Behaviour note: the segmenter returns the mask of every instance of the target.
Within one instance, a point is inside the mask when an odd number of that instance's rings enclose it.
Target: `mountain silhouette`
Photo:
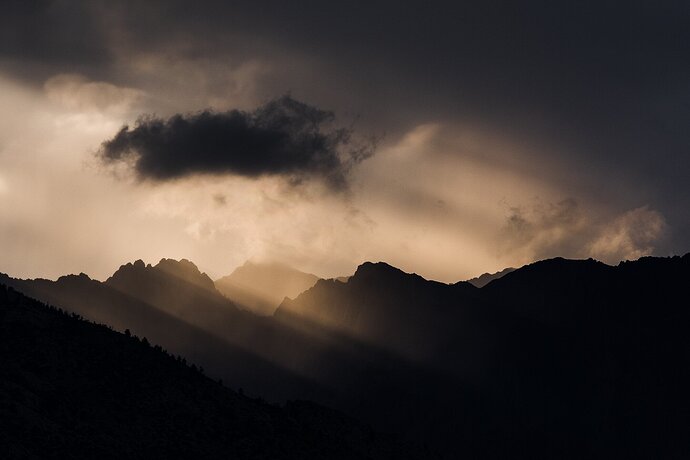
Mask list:
[[[56,281],[38,280],[15,280],[6,276],[0,280],[32,296],[93,319],[102,320],[123,330],[127,328],[200,364],[213,376],[274,401],[283,401],[289,398],[310,399],[333,406],[373,424],[382,431],[402,432],[414,430],[426,422],[418,415],[424,389],[441,380],[436,371],[413,364],[385,350],[338,333],[306,319],[297,323],[279,318],[258,316],[238,309],[225,299],[143,263],[123,265],[116,275],[104,283],[89,279],[86,275],[62,277]],[[209,311],[226,316],[224,321],[208,321],[194,313]],[[160,293],[164,284],[180,284],[167,301]],[[124,275],[133,277],[116,289],[113,280],[124,280]],[[186,342],[178,343],[178,337],[192,337]],[[449,379],[446,387],[456,389]],[[138,310],[147,313],[138,317]],[[185,299],[188,303],[180,303],[178,299]],[[169,308],[168,301],[177,306]],[[210,295],[211,303],[204,302]],[[158,303],[153,305],[142,299]]]
[[[516,270],[515,268],[509,267],[494,273],[485,273],[477,277],[468,280],[466,281],[476,287],[481,288],[485,286],[495,279],[498,279],[511,272]]]
[[[690,399],[686,389],[690,379],[687,372],[679,372],[679,364],[689,362],[690,354],[684,329],[690,322],[686,288],[690,269],[690,255],[670,258],[645,258],[613,267],[593,260],[550,259],[515,270],[477,290],[467,282],[450,285],[428,281],[384,264],[363,263],[347,284],[322,281],[292,301],[286,300],[275,315],[287,315],[296,320],[308,318],[406,354],[416,362],[433,365],[443,373],[438,382],[431,382],[427,391],[445,401],[452,401],[452,393],[444,393],[443,384],[453,377],[462,384],[469,385],[468,398],[455,398],[460,416],[448,416],[442,403],[435,405],[429,395],[425,415],[433,413],[443,422],[427,424],[431,436],[449,426],[453,426],[445,435],[450,438],[454,429],[465,443],[465,450],[446,444],[446,451],[458,455],[469,452],[481,458],[606,458],[620,456],[627,458],[680,458],[690,451]],[[484,426],[471,425],[465,417],[469,415]],[[458,434],[473,433],[468,439]]]
[[[0,274],[0,282],[34,298],[80,315],[89,320],[109,325],[120,331],[127,329],[140,336],[144,336],[174,353],[203,366],[210,374],[244,388],[251,394],[260,394],[276,400],[284,400],[293,395],[311,396],[318,391],[318,385],[261,356],[250,347],[250,336],[261,333],[256,324],[242,320],[247,314],[236,308],[219,294],[215,294],[151,266],[147,267],[142,263],[124,265],[117,273],[116,281],[101,282],[91,279],[85,274],[64,276],[55,281],[41,279],[33,280],[19,280]],[[115,287],[126,278],[131,284],[131,289],[122,290]],[[167,285],[173,287],[168,295],[161,295]],[[147,303],[146,298],[154,299],[158,304]],[[211,331],[201,326],[213,324]],[[151,290],[147,289],[146,281],[151,281]],[[191,322],[186,321],[185,317],[193,318]],[[274,381],[280,381],[282,385],[275,385]],[[243,317],[238,321],[233,321],[237,317]],[[222,321],[212,322],[209,318]]]
[[[404,445],[336,411],[306,401],[292,401],[281,407],[243,396],[206,377],[201,369],[150,344],[147,339],[119,333],[30,299],[0,284],[0,409],[0,444],[4,458],[61,458],[84,459],[156,458],[325,459],[420,458],[411,445]]]
[[[211,350],[223,357],[219,367],[204,366],[209,373],[227,380],[254,381],[253,391],[271,398],[307,398],[337,408],[380,429],[425,443],[448,458],[684,458],[690,450],[689,396],[690,378],[684,367],[690,360],[686,331],[690,316],[686,303],[690,256],[646,259],[611,266],[592,260],[551,259],[527,265],[478,288],[467,282],[448,284],[430,281],[383,263],[363,263],[347,281],[322,280],[293,299],[285,299],[273,316],[265,318],[243,310],[207,286],[141,263],[126,269],[135,277],[101,284],[82,275],[62,278],[56,282],[5,280],[43,300],[74,284],[90,286],[93,291],[75,289],[68,301],[105,305],[97,296],[107,294],[139,307],[120,307],[124,312],[145,306],[207,334],[234,352]],[[261,363],[261,372],[252,372],[253,359]],[[184,272],[197,278],[198,269]],[[120,314],[114,306],[108,313]]]
[[[104,284],[117,290],[147,303],[174,316],[222,335],[226,334],[225,327],[231,324],[244,315],[237,306],[230,302],[217,291],[213,282],[206,274],[201,273],[195,265],[187,260],[176,261],[171,259],[162,259],[156,266],[146,265],[141,261],[121,266]]]
[[[275,313],[276,318],[294,318],[298,321],[308,320],[371,344],[389,349],[408,358],[423,360],[436,356],[439,337],[448,338],[456,333],[458,327],[467,322],[462,316],[475,315],[477,289],[471,285],[463,282],[452,285],[426,280],[419,275],[406,273],[385,263],[373,263],[367,262],[359,266],[353,276],[345,283],[334,280],[321,280],[312,288],[301,294],[294,300],[286,299]],[[457,305],[457,299],[462,299],[462,305]]]
[[[237,268],[229,275],[216,280],[215,286],[220,292],[237,305],[258,315],[272,315],[285,297],[293,298],[314,285],[320,279],[315,275],[303,272],[283,264],[273,263],[258,263],[247,261],[241,266]]]

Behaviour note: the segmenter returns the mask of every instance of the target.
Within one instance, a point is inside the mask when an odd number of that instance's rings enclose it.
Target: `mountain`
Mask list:
[[[334,280],[321,280],[312,288],[301,294],[294,300],[286,299],[275,313],[275,317],[281,319],[294,318],[298,321],[312,322],[370,344],[389,349],[408,358],[424,360],[443,352],[438,348],[447,346],[438,342],[456,334],[468,320],[462,317],[482,314],[477,307],[477,288],[467,283],[459,283],[452,285],[426,280],[417,274],[408,274],[383,262],[375,263],[367,262],[358,267],[354,275],[346,282]]]
[[[19,280],[0,274],[0,282],[36,299],[80,315],[89,320],[109,325],[120,331],[127,329],[140,336],[146,336],[153,342],[206,368],[210,374],[247,389],[250,393],[263,395],[274,400],[284,400],[292,396],[314,397],[320,392],[319,385],[277,364],[272,356],[262,357],[250,344],[263,335],[266,327],[228,301],[223,296],[151,266],[138,262],[124,265],[105,283],[90,279],[86,274],[64,276],[55,281],[41,279],[33,280]],[[281,382],[280,386],[273,385],[276,380]]]
[[[293,298],[314,285],[320,279],[315,275],[302,272],[286,265],[275,263],[257,263],[248,261],[241,266],[237,268],[229,275],[216,280],[215,286],[220,292],[237,305],[258,315],[272,315],[285,297]]]
[[[63,276],[56,281],[42,280],[18,280],[0,274],[0,281],[30,296],[83,316],[88,319],[111,325],[121,331],[127,329],[201,365],[212,375],[273,401],[282,401],[292,398],[315,400],[347,410],[356,394],[349,392],[362,376],[383,361],[395,364],[396,358],[311,324],[289,324],[271,317],[258,316],[240,309],[214,289],[210,290],[204,275],[185,261],[163,261],[166,270],[139,261],[121,266],[109,279],[102,283],[83,274]]]
[[[332,381],[343,380],[343,362],[353,363],[352,353],[365,354],[354,344],[343,345],[324,335],[322,330],[306,330],[298,325],[287,325],[270,317],[258,315],[240,308],[220,293],[206,275],[200,272],[194,264],[186,260],[178,261],[164,259],[154,267],[140,262],[123,265],[102,284],[155,308],[209,334],[225,343],[227,349],[237,356],[229,360],[219,369],[222,377],[234,374],[233,381],[252,382],[249,388],[265,397],[279,401],[291,396],[317,400],[327,403],[332,402]],[[206,360],[198,362],[206,365]]]
[[[338,412],[304,401],[290,402],[281,407],[243,396],[204,376],[203,371],[130,334],[121,334],[40,303],[0,285],[0,409],[0,444],[4,458],[138,459],[173,458],[303,459],[368,459],[419,458],[410,445],[403,445]]]
[[[454,432],[463,434],[463,449],[448,442],[443,449],[454,456],[469,453],[480,458],[650,458],[683,458],[690,450],[690,375],[682,369],[690,360],[686,329],[690,323],[687,284],[690,274],[690,256],[642,259],[611,266],[592,260],[551,259],[522,267],[479,289],[467,283],[449,285],[433,282],[383,264],[364,263],[346,284],[322,280],[292,301],[286,300],[275,314],[297,321],[310,320],[396,351],[419,363],[433,366],[440,374],[437,380],[424,382],[428,436],[452,426],[445,434],[447,443]],[[469,397],[455,399],[444,384],[452,378]],[[456,415],[450,415],[435,397],[455,407]]]
[[[40,280],[17,280],[3,275],[0,280],[32,296],[93,319],[101,320],[122,330],[126,328],[202,365],[210,375],[274,401],[284,401],[292,398],[309,399],[335,407],[370,423],[383,432],[417,433],[421,443],[429,441],[434,452],[434,439],[425,440],[425,431],[418,432],[426,424],[426,418],[418,416],[423,406],[431,403],[419,396],[429,388],[439,388],[434,382],[443,382],[445,390],[433,396],[435,407],[458,398],[440,400],[460,388],[454,379],[440,376],[437,371],[413,363],[381,347],[358,340],[310,321],[287,321],[282,318],[257,316],[239,309],[220,295],[152,266],[138,262],[124,265],[107,282],[101,283],[82,274],[62,277],[56,281]],[[208,312],[215,321],[209,321],[204,317]]]
[[[363,263],[347,281],[321,280],[292,300],[286,299],[271,318],[243,311],[207,285],[200,273],[184,263],[186,276],[138,263],[124,269],[132,279],[99,283],[83,275],[66,277],[56,281],[3,279],[42,299],[53,297],[93,315],[118,317],[118,326],[136,319],[138,309],[151,313],[136,325],[174,342],[155,322],[160,318],[177,321],[217,342],[218,348],[190,350],[215,365],[199,361],[211,376],[240,384],[273,400],[302,397],[334,407],[383,431],[394,432],[419,441],[450,458],[685,458],[690,449],[689,397],[690,375],[684,370],[690,359],[686,330],[690,320],[687,304],[687,280],[690,274],[690,255],[668,258],[647,258],[611,266],[592,260],[549,259],[513,271],[479,289],[467,282],[448,284],[433,282],[383,263]],[[204,348],[207,342],[199,340],[191,346]]]
[[[227,334],[226,327],[230,326],[240,318],[245,316],[236,305],[229,301],[217,291],[213,282],[205,273],[201,273],[194,264],[184,259],[177,261],[170,259],[162,259],[156,266],[146,265],[141,260],[123,265],[110,277],[105,281],[105,285],[147,303],[167,313],[222,336]]]
[[[477,277],[467,280],[467,282],[473,285],[478,288],[481,288],[488,284],[492,281],[500,278],[509,273],[515,271],[515,268],[509,267],[495,273],[485,273]]]

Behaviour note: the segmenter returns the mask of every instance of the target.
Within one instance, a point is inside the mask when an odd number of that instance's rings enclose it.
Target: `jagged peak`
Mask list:
[[[384,262],[371,262],[367,261],[359,265],[353,276],[350,279],[350,281],[357,281],[374,277],[384,279],[396,279],[411,278],[421,280],[426,280],[415,273],[407,273],[402,270]]]
[[[202,273],[194,263],[187,259],[183,258],[179,260],[174,259],[170,258],[162,258],[159,262],[154,268],[165,270],[169,269],[176,270],[183,270],[187,272],[196,274],[201,275]]]
[[[146,268],[146,264],[141,259],[137,259],[137,260],[133,262],[129,262],[120,266],[115,272],[113,276],[118,275],[116,274],[134,270],[142,270]]]
[[[156,265],[146,264],[140,259],[121,266],[109,279],[109,281],[124,276],[131,276],[137,274],[161,272],[167,275],[179,278],[191,283],[210,290],[215,290],[214,283],[208,275],[200,271],[194,263],[187,259],[183,259],[177,260],[169,258],[162,258]]]
[[[91,278],[86,274],[82,272],[79,274],[72,274],[60,276],[57,280],[57,282],[79,281],[91,281]]]
[[[207,274],[200,271],[196,264],[185,258],[179,260],[164,258],[159,261],[159,263],[152,268],[161,271],[169,275],[174,276],[209,290],[215,290],[215,285],[212,279]]]

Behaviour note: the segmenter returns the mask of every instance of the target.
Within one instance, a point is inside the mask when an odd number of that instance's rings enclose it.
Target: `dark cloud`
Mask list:
[[[0,70],[9,71],[33,83],[39,83],[57,73],[85,73],[92,77],[107,77],[107,71],[113,59],[112,51],[107,36],[110,31],[104,27],[98,13],[85,2],[80,2],[53,0],[6,0],[0,7]]]
[[[298,101],[287,95],[271,101],[251,112],[235,110],[217,113],[210,110],[188,115],[175,115],[166,120],[152,116],[140,118],[134,128],[125,126],[111,139],[103,143],[98,155],[106,163],[133,162],[133,168],[139,178],[164,181],[197,174],[230,174],[252,177],[267,175],[284,175],[294,184],[306,179],[319,178],[336,191],[347,188],[347,176],[353,166],[373,154],[373,143],[353,143],[351,128],[332,127],[335,116],[333,112],[322,110]]]

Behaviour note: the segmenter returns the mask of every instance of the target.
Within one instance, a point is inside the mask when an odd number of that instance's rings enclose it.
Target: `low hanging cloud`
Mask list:
[[[666,228],[665,219],[660,213],[645,206],[633,209],[612,217],[597,216],[581,207],[576,200],[569,198],[557,203],[538,204],[526,207],[512,207],[503,231],[504,251],[516,255],[525,262],[559,256],[574,258],[582,258],[593,257],[604,262],[614,264],[622,260],[633,260],[643,256],[652,254],[658,241],[663,235]]]
[[[312,179],[319,179],[334,191],[347,190],[348,176],[353,166],[374,154],[374,142],[355,141],[351,127],[334,127],[335,113],[311,106],[285,95],[269,102],[250,112],[237,110],[218,112],[209,110],[187,115],[178,114],[166,119],[150,116],[141,117],[132,128],[125,126],[111,139],[103,143],[97,155],[104,163],[112,165],[125,164],[130,166],[138,178],[144,180],[167,181],[199,174],[222,175],[235,175],[253,178],[270,175],[284,177],[293,185]]]

